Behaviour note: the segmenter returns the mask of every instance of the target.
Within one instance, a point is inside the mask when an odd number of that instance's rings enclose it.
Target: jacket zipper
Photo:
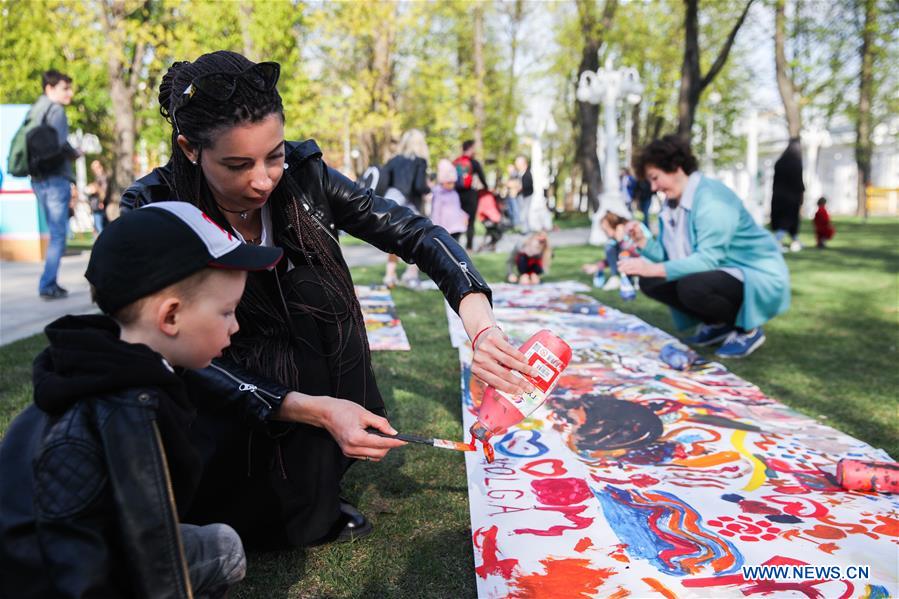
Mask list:
[[[339,247],[339,240],[314,216],[310,213],[310,217]],[[307,202],[303,202],[303,206],[306,211],[310,212],[310,206]]]
[[[151,423],[155,435],[157,454],[162,464],[162,468],[167,492],[167,497],[171,515],[176,514],[177,511],[174,499],[174,495],[165,454],[162,448],[163,446],[160,432],[156,421],[152,419]],[[189,580],[189,568],[185,556],[180,531],[176,522],[174,528],[174,535],[178,545],[177,549],[180,560],[182,572],[182,579],[185,585],[186,595],[189,599],[193,598],[192,589]]]
[[[244,392],[250,392],[254,395],[270,409],[273,409],[272,405],[259,394],[262,393],[274,399],[279,399],[279,396],[249,383],[244,382],[223,368],[213,363],[211,366],[228,377],[235,382],[239,384],[238,390]]]
[[[474,283],[481,285],[483,285],[468,269],[467,261],[458,261],[454,255],[449,250],[443,242],[439,239],[435,238],[434,240],[444,251],[449,257],[452,260],[457,264],[468,282],[470,287],[475,287]]]

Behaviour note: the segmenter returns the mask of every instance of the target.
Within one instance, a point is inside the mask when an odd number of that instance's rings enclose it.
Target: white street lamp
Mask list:
[[[616,101],[631,94],[636,95],[642,93],[643,87],[639,80],[639,74],[635,69],[627,67],[614,70],[611,58],[607,58],[604,67],[595,72],[585,71],[581,73],[576,96],[579,101],[595,104],[603,104],[606,155],[603,167],[603,192],[600,199],[600,206],[623,205],[618,178],[619,164],[618,157]],[[592,224],[589,242],[594,245],[599,245],[606,240],[599,223],[599,217],[601,210],[597,210],[592,217]]]

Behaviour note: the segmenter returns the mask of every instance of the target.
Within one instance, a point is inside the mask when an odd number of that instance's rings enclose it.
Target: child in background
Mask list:
[[[826,248],[825,242],[833,238],[835,231],[830,219],[829,214],[826,209],[826,198],[822,197],[817,200],[818,208],[814,216],[813,220],[815,228],[816,239],[818,248]]]
[[[192,369],[203,369],[227,347],[238,326],[234,311],[243,294],[248,270],[272,269],[282,256],[282,249],[242,244],[190,203],[177,201],[156,203],[129,213],[105,227],[94,245],[85,275],[103,315],[64,316],[45,328],[51,345],[33,361],[34,402],[13,421],[0,446],[0,597],[221,597],[245,575],[246,564],[241,538],[226,524],[191,525],[178,522],[192,500],[202,473],[200,454],[189,439],[196,408],[184,384]]]
[[[614,210],[608,210],[599,223],[608,238],[605,247],[605,258],[595,263],[586,264],[581,268],[585,273],[594,275],[593,285],[605,291],[618,290],[621,286],[621,279],[617,268],[617,264],[620,258],[636,255],[635,245],[625,231],[625,224],[630,221],[624,213],[625,209]],[[606,280],[605,271],[608,267],[610,271],[610,277]],[[643,232],[648,235],[648,228]]]
[[[468,215],[461,209],[460,198],[455,188],[457,173],[455,166],[448,159],[443,159],[438,162],[437,179],[437,185],[432,188],[432,196],[431,219],[434,224],[443,227],[457,242],[466,230],[468,222]]]
[[[515,248],[510,255],[508,281],[512,283],[519,283],[524,285],[539,284],[541,275],[549,271],[552,253],[546,232],[537,232],[530,235]]]

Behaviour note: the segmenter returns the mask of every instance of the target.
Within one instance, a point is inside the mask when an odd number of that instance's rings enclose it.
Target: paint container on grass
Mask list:
[[[520,350],[525,356],[528,364],[537,368],[537,375],[524,377],[535,386],[535,391],[514,396],[497,390],[490,386],[486,388],[478,413],[478,421],[471,426],[472,445],[475,439],[481,440],[488,463],[493,461],[493,449],[488,440],[494,435],[504,433],[508,428],[520,422],[542,405],[557,383],[563,370],[568,366],[572,356],[572,350],[568,344],[548,330],[544,329],[536,333],[521,346]]]
[[[637,292],[631,280],[627,275],[621,274],[620,277],[620,286],[619,290],[621,299],[625,301],[630,301],[636,299]]]
[[[659,355],[660,359],[669,366],[674,369],[682,371],[689,370],[697,361],[699,357],[697,353],[676,343],[669,343],[662,348]]]
[[[569,306],[569,311],[576,314],[595,315],[604,315],[606,311],[603,305],[592,303],[576,303]]]
[[[843,458],[838,462],[836,472],[837,481],[845,490],[866,491],[875,491],[883,493],[899,493],[899,463],[891,462],[865,461]]]

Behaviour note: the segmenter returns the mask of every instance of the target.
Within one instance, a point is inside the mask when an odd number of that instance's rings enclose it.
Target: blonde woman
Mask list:
[[[410,129],[403,134],[396,155],[387,162],[381,172],[376,193],[394,201],[398,204],[408,207],[418,214],[422,213],[424,196],[430,191],[427,180],[427,174],[429,151],[424,135],[420,130]],[[384,280],[384,284],[392,288],[397,284],[396,270],[398,257],[394,254],[389,254]],[[402,279],[403,283],[411,287],[416,287],[419,283],[417,266],[413,264],[406,269]]]

